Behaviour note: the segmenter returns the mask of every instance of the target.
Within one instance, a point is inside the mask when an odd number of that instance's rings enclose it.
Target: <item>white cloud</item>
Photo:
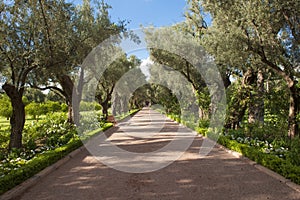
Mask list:
[[[152,66],[154,62],[152,61],[150,57],[146,58],[148,59],[143,59],[141,63],[140,68],[143,73],[147,78],[148,81],[150,78],[150,70],[151,64]]]

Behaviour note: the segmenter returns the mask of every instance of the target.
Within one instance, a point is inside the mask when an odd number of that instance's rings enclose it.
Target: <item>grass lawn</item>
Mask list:
[[[6,130],[10,125],[9,119],[8,121],[5,117],[0,117],[0,130]]]
[[[7,130],[10,126],[10,120],[7,120],[7,118],[0,116],[0,130]],[[27,118],[26,116],[25,125],[29,124],[33,121],[37,121],[34,119],[33,120],[31,116],[28,116]],[[44,119],[47,116],[40,116],[38,120]]]

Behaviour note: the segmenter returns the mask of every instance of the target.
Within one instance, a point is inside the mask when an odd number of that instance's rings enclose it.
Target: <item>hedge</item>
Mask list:
[[[238,143],[237,141],[228,139],[224,136],[220,136],[218,139],[218,143],[230,149],[238,152],[261,165],[272,170],[297,184],[300,184],[300,166],[297,166],[292,164],[287,160],[277,157],[277,156],[261,152],[260,150],[254,147],[251,147],[245,144]]]

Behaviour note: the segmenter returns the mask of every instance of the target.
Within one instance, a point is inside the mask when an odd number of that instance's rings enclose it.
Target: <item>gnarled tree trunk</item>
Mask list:
[[[10,119],[11,130],[9,146],[9,149],[18,148],[18,149],[22,147],[22,132],[24,127],[25,121],[25,106],[22,100],[22,96],[23,96],[22,92],[18,90],[15,86],[11,85],[12,84],[5,83],[2,87],[3,89],[9,97],[11,101],[13,112],[12,110],[12,115]]]
[[[299,135],[299,130],[298,123],[296,118],[298,113],[299,113],[299,106],[300,100],[299,95],[299,91],[295,85],[295,81],[294,84],[290,85],[289,89],[290,91],[290,104],[289,109],[288,124],[289,126],[288,135],[290,138],[294,138],[295,136]]]
[[[231,102],[233,109],[233,111],[229,114],[230,116],[228,121],[225,126],[227,128],[236,129],[240,128],[240,123],[241,123],[246,112],[247,108],[249,105],[249,99],[248,101],[249,93],[249,86],[254,83],[255,79],[254,72],[252,68],[248,68],[246,72],[245,72],[243,76],[241,88],[238,89],[238,93],[235,95],[238,95],[234,98],[234,102]]]
[[[107,99],[101,103],[102,108],[102,112],[104,116],[104,117],[106,120],[108,116],[108,112],[109,104],[108,99]]]
[[[257,83],[253,82],[255,87],[253,88],[257,91],[252,91],[254,92],[250,95],[250,99],[248,111],[248,123],[251,124],[259,123],[262,124],[264,123],[264,100],[263,96],[264,92],[264,80],[263,71],[260,69],[257,71],[256,82]]]
[[[83,83],[83,78],[84,74],[82,69],[80,72],[77,88],[71,78],[67,75],[64,75],[59,78],[59,81],[63,91],[68,107],[68,122],[70,123],[79,125],[80,118],[79,109],[80,102],[82,97]]]
[[[65,97],[66,102],[68,106],[68,122],[74,124],[74,120],[73,107],[73,99],[72,101],[73,95],[73,91],[74,85],[70,77],[66,75],[63,75],[59,77],[59,82],[62,88],[64,97]]]

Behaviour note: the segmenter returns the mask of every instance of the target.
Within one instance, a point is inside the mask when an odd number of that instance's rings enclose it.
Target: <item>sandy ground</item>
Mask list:
[[[17,199],[26,200],[78,200],[128,200],[159,199],[167,200],[182,199],[226,200],[241,199],[241,200],[274,199],[282,200],[286,199],[293,200],[300,199],[300,193],[292,189],[285,184],[257,169],[243,160],[239,159],[219,148],[214,148],[206,157],[199,157],[199,150],[203,140],[200,136],[196,136],[191,145],[181,157],[166,167],[152,172],[144,173],[129,173],[116,170],[105,165],[98,161],[89,151],[85,150],[81,152],[74,158],[43,179]],[[167,119],[153,111],[144,109],[140,112],[128,123],[122,124],[118,124],[113,133],[106,133],[112,143],[122,149],[132,152],[140,153],[153,152],[160,149],[168,144],[173,140],[175,132],[180,128],[178,124]],[[109,156],[118,162],[117,152],[112,152]],[[158,161],[148,161],[149,166],[157,164]],[[133,168],[137,166],[135,159],[131,163]],[[124,130],[131,132],[132,134],[124,134]],[[173,154],[179,153],[174,148]],[[130,162],[127,162],[128,166],[131,167]]]

